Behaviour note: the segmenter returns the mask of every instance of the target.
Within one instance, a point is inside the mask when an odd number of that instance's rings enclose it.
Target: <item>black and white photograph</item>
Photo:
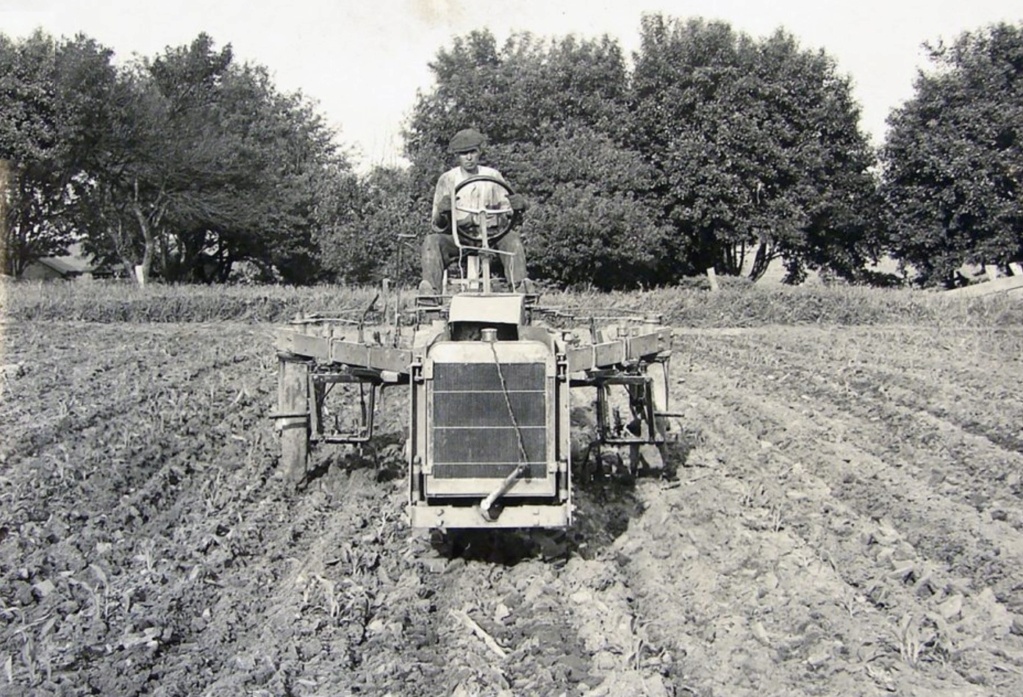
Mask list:
[[[1023,7],[1008,0],[826,3],[807,0],[518,0],[219,0],[0,0],[0,697],[1013,697],[1023,684]]]

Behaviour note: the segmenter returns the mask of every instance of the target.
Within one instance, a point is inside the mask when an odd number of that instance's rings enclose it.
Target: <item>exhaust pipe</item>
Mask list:
[[[498,488],[496,489],[479,504],[479,509],[483,518],[488,522],[493,522],[498,516],[492,516],[491,510],[498,499],[510,490],[515,483],[528,469],[528,463],[522,463],[504,479]]]

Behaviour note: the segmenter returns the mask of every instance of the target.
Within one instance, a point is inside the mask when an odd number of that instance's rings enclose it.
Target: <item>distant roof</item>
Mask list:
[[[71,256],[63,256],[59,257],[43,257],[38,259],[38,262],[46,266],[63,275],[89,273],[93,271],[93,267],[88,260],[81,257]]]

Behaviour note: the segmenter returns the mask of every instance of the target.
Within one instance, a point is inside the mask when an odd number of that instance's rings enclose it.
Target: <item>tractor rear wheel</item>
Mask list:
[[[279,360],[279,390],[278,413],[286,416],[278,421],[281,446],[280,470],[288,480],[297,483],[306,475],[308,458],[310,418],[308,413],[310,408],[308,394],[309,378],[309,368],[306,362],[282,356]]]

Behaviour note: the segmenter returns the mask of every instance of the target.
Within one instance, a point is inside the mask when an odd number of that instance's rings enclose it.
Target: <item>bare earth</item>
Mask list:
[[[438,535],[411,532],[404,522],[403,387],[384,394],[382,433],[366,451],[318,451],[314,476],[297,490],[275,475],[277,447],[269,415],[276,401],[276,360],[268,325],[39,324],[6,323],[0,407],[0,694],[9,695],[811,695],[1019,695],[1023,685],[1023,331],[813,327],[678,332],[672,365],[673,409],[683,413],[683,441],[668,469],[632,483],[615,477],[576,489],[577,525],[564,534]]]

